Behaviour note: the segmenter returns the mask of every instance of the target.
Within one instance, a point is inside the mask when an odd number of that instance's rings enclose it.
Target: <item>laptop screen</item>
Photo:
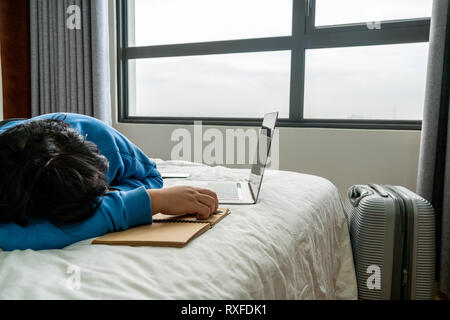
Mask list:
[[[266,114],[264,118],[263,124],[259,134],[258,139],[256,154],[254,163],[252,167],[249,182],[250,188],[256,202],[257,198],[258,200],[261,185],[270,152],[271,144],[275,129],[278,117],[278,113],[276,112],[274,113]]]

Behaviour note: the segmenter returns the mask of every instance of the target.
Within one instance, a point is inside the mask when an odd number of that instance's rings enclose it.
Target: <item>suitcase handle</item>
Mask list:
[[[389,197],[389,195],[383,187],[379,185],[375,184],[369,184],[369,187],[376,191],[380,196],[385,198]]]
[[[360,201],[365,197],[373,194],[373,191],[361,185],[356,185],[352,187],[351,187],[348,192],[348,198],[353,206],[356,207],[358,206]]]

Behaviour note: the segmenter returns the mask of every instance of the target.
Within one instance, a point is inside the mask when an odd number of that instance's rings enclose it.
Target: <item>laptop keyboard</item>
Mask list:
[[[240,200],[237,183],[208,183],[208,188],[209,188],[216,192],[217,195],[219,200]]]

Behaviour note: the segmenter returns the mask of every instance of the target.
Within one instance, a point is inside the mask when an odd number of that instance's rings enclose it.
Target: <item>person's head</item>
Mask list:
[[[61,120],[41,120],[27,122],[8,130],[0,135],[0,223],[7,223],[14,222],[21,225],[27,225],[32,218],[45,219],[57,224],[68,224],[81,222],[94,214],[99,205],[99,197],[105,194],[108,190],[108,182],[106,176],[108,161],[99,151],[95,144],[87,141],[80,133]]]

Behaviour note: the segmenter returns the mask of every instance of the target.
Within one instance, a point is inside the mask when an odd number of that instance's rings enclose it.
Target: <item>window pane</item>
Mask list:
[[[290,36],[292,32],[292,0],[171,0],[129,0],[129,46],[141,46],[199,42],[279,36]]]
[[[347,24],[393,20],[420,18],[431,17],[432,0],[338,0],[316,0],[316,9],[315,26]]]
[[[130,76],[130,115],[135,116],[170,117],[225,117],[234,118],[238,117],[259,118],[266,112],[280,111],[282,117],[289,118],[290,66],[291,51],[278,51],[276,52],[228,54],[199,56],[160,58],[133,60],[129,62]]]
[[[304,117],[308,119],[352,119],[421,120],[424,105],[426,72],[428,51],[428,43],[415,43],[409,44],[341,48],[306,50]]]

